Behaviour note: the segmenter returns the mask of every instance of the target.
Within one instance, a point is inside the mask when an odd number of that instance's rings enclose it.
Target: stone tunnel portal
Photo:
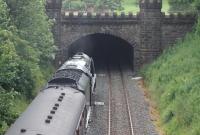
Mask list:
[[[70,57],[77,52],[83,52],[87,54],[94,59],[95,64],[95,68],[102,68],[100,67],[105,66],[108,64],[114,66],[115,66],[120,63],[133,69],[134,51],[134,50],[133,46],[123,39],[112,35],[106,34],[93,34],[81,38],[76,41],[70,45],[68,52],[68,53]]]

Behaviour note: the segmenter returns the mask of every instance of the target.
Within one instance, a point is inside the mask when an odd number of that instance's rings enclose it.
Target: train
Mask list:
[[[96,83],[96,77],[94,63],[92,58],[85,54],[81,52],[74,55],[61,66],[54,74],[45,87],[41,90],[28,107],[20,116],[11,126],[5,134],[6,135],[85,135],[89,123],[92,110],[92,106],[94,105],[94,95]]]

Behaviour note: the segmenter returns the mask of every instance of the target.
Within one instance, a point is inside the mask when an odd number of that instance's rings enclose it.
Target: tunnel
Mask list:
[[[69,58],[77,52],[83,52],[93,58],[95,64],[95,68],[97,69],[108,64],[113,65],[122,64],[128,66],[132,69],[133,69],[134,49],[132,45],[123,39],[112,35],[106,34],[93,34],[91,35],[85,36],[79,39],[71,44],[68,50]]]

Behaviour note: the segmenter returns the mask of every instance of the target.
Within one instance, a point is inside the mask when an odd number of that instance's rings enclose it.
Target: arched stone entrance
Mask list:
[[[55,21],[54,24],[53,31],[55,42],[59,49],[56,55],[57,56],[55,62],[57,66],[65,60],[68,56],[67,51],[71,44],[80,39],[81,37],[97,33],[102,33],[114,35],[123,39],[129,43],[134,47],[134,67],[135,71],[139,70],[143,65],[151,62],[161,54],[163,50],[173,44],[179,39],[183,38],[187,32],[191,31],[197,19],[195,15],[166,15],[161,12],[162,4],[162,0],[155,0],[151,1],[147,0],[141,0],[139,3],[140,8],[140,12],[135,15],[131,13],[127,15],[123,13],[120,16],[114,13],[110,14],[96,14],[86,13],[84,16],[81,12],[78,15],[71,12],[68,15],[61,11],[62,4],[62,0],[47,0],[46,8],[48,16]]]
[[[67,58],[70,57],[77,52],[83,52],[87,54],[92,57],[94,58],[96,68],[106,64],[107,63],[111,64],[118,63],[122,63],[132,68],[134,67],[134,46],[125,40],[119,37],[109,34],[95,33],[97,34],[90,34],[82,37],[75,41],[70,45],[69,44],[66,50],[65,48],[65,54],[68,55]]]

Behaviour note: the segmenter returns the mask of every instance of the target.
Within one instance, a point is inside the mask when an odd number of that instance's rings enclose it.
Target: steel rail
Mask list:
[[[123,89],[126,101],[127,112],[128,114],[130,127],[130,131],[131,135],[135,135],[134,132],[132,118],[130,109],[130,105],[128,97],[127,90],[124,79],[123,70],[122,72],[121,66],[119,66],[120,70],[120,73],[122,80]]]
[[[121,67],[119,66],[120,77],[121,79],[123,90],[124,95],[126,104],[128,118],[129,123],[130,135],[135,135],[134,132],[133,126],[131,113],[130,108],[129,101],[128,97],[127,90],[124,79],[124,77]],[[112,124],[111,126],[112,123],[111,116],[112,111],[111,113],[112,105],[112,90],[111,75],[110,70],[108,65],[107,67],[108,74],[109,84],[109,90],[108,94],[109,94],[108,96],[109,100],[108,109],[109,107],[108,114],[108,135],[111,135],[112,133],[111,128]]]
[[[109,98],[108,96],[109,99],[108,110],[109,108],[108,113],[108,135],[111,135],[111,101],[112,103],[111,98],[111,93],[112,95],[111,91],[112,87],[111,89],[111,76],[110,71],[108,65],[107,68],[109,80],[109,91],[108,89],[109,93]]]

